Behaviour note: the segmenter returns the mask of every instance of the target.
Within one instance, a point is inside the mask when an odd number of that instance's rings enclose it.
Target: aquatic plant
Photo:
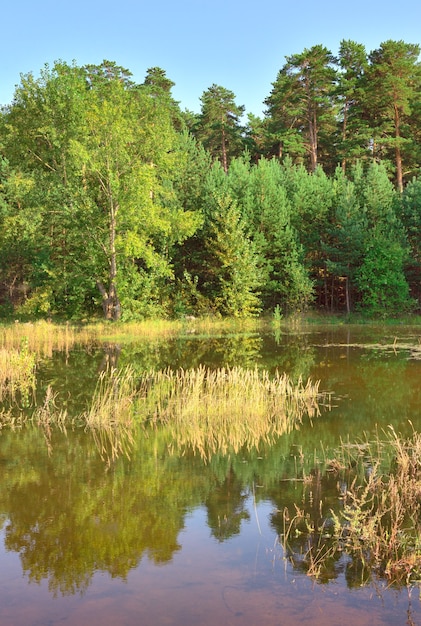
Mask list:
[[[258,447],[260,441],[269,441],[299,425],[305,414],[311,418],[319,414],[319,383],[308,380],[305,384],[301,379],[295,385],[287,375],[278,373],[271,377],[267,371],[249,370],[240,367],[212,369],[201,366],[190,370],[146,372],[139,381],[139,392],[142,400],[136,407],[138,420],[145,424],[156,427],[165,426],[171,430],[174,444],[183,448],[187,447],[207,458],[215,452],[225,453],[231,449],[237,452],[242,447]]]
[[[414,431],[411,437],[403,438],[396,433],[393,428],[389,427],[390,431],[382,446],[388,449],[388,458],[393,458],[388,472],[382,471],[379,454],[373,457],[366,470],[364,480],[361,484],[356,477],[346,491],[342,516],[335,519],[338,537],[346,551],[356,557],[366,566],[372,568],[394,582],[407,583],[421,578],[421,434]],[[379,442],[374,442],[378,450],[380,446]]]
[[[23,323],[18,322],[4,326],[0,326],[0,348],[6,350],[12,351],[17,349],[21,346],[22,342],[26,343],[28,350],[38,355],[51,356],[54,350],[63,351],[67,352],[76,344],[83,344],[92,343],[97,337],[97,332],[94,326],[90,327],[78,326],[67,324],[56,324],[40,320],[42,321]]]
[[[25,340],[21,340],[21,344],[19,349],[6,350],[5,348],[0,349],[0,400],[4,401],[5,399],[14,401],[18,399],[26,407],[29,403],[30,394],[35,390],[36,382],[35,376],[36,356],[28,347],[28,342]]]
[[[122,454],[129,456],[133,443],[133,436],[134,426],[133,417],[134,413],[133,408],[134,399],[136,394],[134,372],[128,367],[121,371],[111,368],[102,372],[99,377],[92,400],[88,408],[79,418],[93,435],[102,458],[110,462]]]
[[[298,507],[292,516],[289,511],[284,511],[284,531],[281,538],[285,553],[294,565],[319,580],[340,556],[346,555],[350,562],[348,567],[360,573],[361,581],[366,583],[373,574],[386,578],[392,585],[406,585],[421,581],[421,434],[414,431],[408,439],[398,435],[391,426],[384,440],[377,437],[370,441],[342,444],[337,457],[329,463],[329,470],[338,476],[338,495],[343,503],[342,509],[314,519]],[[301,539],[299,550],[290,548],[298,535]]]

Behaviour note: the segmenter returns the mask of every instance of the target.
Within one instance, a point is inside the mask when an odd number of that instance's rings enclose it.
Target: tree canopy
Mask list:
[[[343,40],[337,58],[322,44],[287,57],[267,96],[265,117],[247,116],[231,90],[213,83],[201,96],[201,113],[182,111],[172,95],[173,82],[159,66],[149,68],[142,84],[136,84],[130,71],[107,59],[99,65],[80,66],[59,61],[41,69],[39,76],[23,75],[11,103],[0,112],[0,315],[44,315],[77,320],[101,314],[108,319],[211,314],[245,317],[278,310],[289,312],[317,306],[329,311],[364,311],[375,315],[396,314],[421,307],[419,227],[421,196],[419,191],[421,116],[419,45],[387,40],[369,54],[359,43]]]

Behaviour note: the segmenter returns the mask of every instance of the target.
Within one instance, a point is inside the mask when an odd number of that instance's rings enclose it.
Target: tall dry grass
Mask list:
[[[341,510],[331,511],[329,516],[318,515],[318,524],[297,506],[292,514],[288,510],[284,510],[284,531],[281,537],[283,548],[293,563],[299,562],[306,573],[320,580],[339,555],[347,555],[352,562],[352,569],[359,573],[362,583],[369,581],[373,574],[383,577],[392,585],[409,585],[421,582],[421,434],[415,431],[408,437],[399,436],[390,426],[388,431],[382,440],[378,435],[369,441],[342,443],[337,456],[330,464],[330,470],[338,473],[338,497],[343,503]],[[296,536],[302,537],[302,548],[299,554],[290,549]]]
[[[120,372],[116,369],[112,368],[101,373],[96,386],[92,400],[88,408],[80,417],[86,427],[93,435],[101,457],[109,464],[119,456],[123,454],[129,457],[134,443],[134,403],[136,394],[134,373],[129,367]]]
[[[142,402],[137,405],[138,416],[142,422],[155,426],[164,425],[171,430],[175,445],[190,448],[205,458],[217,452],[225,453],[231,449],[236,452],[244,446],[249,448],[258,446],[260,441],[268,441],[298,426],[305,415],[313,417],[319,414],[319,383],[310,381],[294,383],[284,374],[271,377],[267,371],[249,370],[237,367],[212,370],[203,366],[190,370],[150,372],[144,374],[139,383]]]
[[[86,344],[98,339],[99,327],[96,331],[95,326],[76,326],[69,324],[58,325],[45,321],[36,321],[38,322],[20,323],[16,323],[5,326],[0,326],[0,348],[8,351],[17,350],[24,340],[28,348],[28,350],[37,354],[45,356],[51,356],[55,350],[68,352],[71,348],[77,344]]]
[[[21,345],[19,349],[10,349],[0,348],[0,401],[9,400],[14,401],[18,398],[23,405],[28,405],[31,394],[34,392],[36,383],[35,371],[36,367],[36,355],[29,350],[27,342],[21,340]]]
[[[404,583],[420,579],[421,575],[421,434],[415,431],[409,438],[400,437],[391,426],[384,442],[374,441],[375,453],[370,461],[362,483],[355,477],[346,492],[342,517],[336,516],[335,521],[338,536],[345,549],[365,565],[379,572],[393,582]],[[390,468],[387,472],[381,469],[380,449],[387,449],[387,456],[392,459]]]

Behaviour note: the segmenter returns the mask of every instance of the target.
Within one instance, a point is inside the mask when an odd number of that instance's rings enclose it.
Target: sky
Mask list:
[[[160,66],[175,84],[172,92],[182,109],[200,112],[200,96],[214,83],[234,92],[237,105],[244,105],[247,113],[263,116],[265,98],[269,96],[278,72],[285,63],[285,58],[318,44],[326,46],[333,54],[337,54],[341,40],[352,40],[365,45],[368,53],[389,39],[421,44],[421,1],[359,0],[340,2],[332,0],[138,0],[3,0],[1,14],[0,59],[0,105],[10,104],[21,74],[33,73],[36,78],[45,64],[53,65],[56,59],[80,65],[101,63],[105,58],[129,69],[135,82],[142,83],[149,67]]]

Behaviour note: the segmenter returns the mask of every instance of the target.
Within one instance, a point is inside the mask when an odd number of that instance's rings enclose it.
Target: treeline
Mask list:
[[[390,315],[420,309],[421,293],[421,183],[419,179],[421,116],[419,46],[389,40],[368,56],[361,44],[343,41],[337,59],[321,45],[286,59],[267,98],[265,119],[249,115],[247,126],[242,123],[244,108],[236,104],[233,92],[213,84],[202,96],[200,114],[180,110],[171,93],[173,84],[161,68],[149,68],[143,84],[135,84],[129,71],[111,62],[81,67],[60,62],[42,70],[39,77],[22,76],[11,104],[2,109],[0,120],[0,303],[2,315],[55,315],[75,320],[102,312],[108,319],[213,314],[249,316],[276,309],[285,313],[317,306],[329,311],[364,311],[371,315]]]

